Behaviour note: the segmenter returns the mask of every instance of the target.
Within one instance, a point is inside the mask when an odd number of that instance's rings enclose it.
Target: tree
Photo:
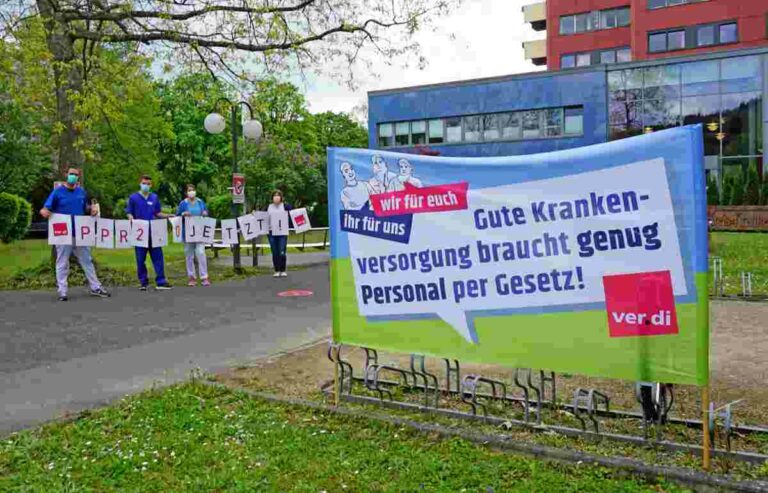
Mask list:
[[[372,55],[389,60],[402,54],[414,52],[418,47],[411,40],[412,35],[428,21],[446,11],[457,0],[193,0],[172,2],[143,0],[117,3],[100,0],[19,0],[1,8],[0,39],[13,35],[21,20],[38,17],[45,27],[46,45],[50,55],[53,75],[52,80],[58,125],[57,140],[57,161],[60,167],[84,162],[78,118],[77,99],[84,91],[92,55],[100,46],[124,43],[131,49],[150,43],[160,43],[175,63],[187,61],[204,67],[215,77],[219,72],[240,80],[250,78],[249,64],[264,73],[314,69],[338,72],[341,67],[349,69],[359,61],[365,62]],[[245,60],[244,53],[254,54]],[[189,49],[176,50],[180,45]]]
[[[761,205],[768,205],[768,172],[764,171],[762,180],[761,185],[760,195]]]
[[[336,113],[328,111],[323,113],[315,114],[311,117],[317,136],[317,143],[322,153],[328,147],[341,147],[366,148],[368,144],[368,137],[367,130],[357,123],[348,115],[344,113]]]
[[[742,205],[759,205],[760,199],[760,181],[756,170],[754,166],[751,166],[746,175],[745,191]]]
[[[707,178],[706,193],[707,191],[707,205],[719,205],[720,201],[720,194],[716,177],[711,174]]]
[[[733,175],[732,180],[732,189],[731,196],[729,201],[729,205],[743,205],[744,201],[744,177],[742,171]]]

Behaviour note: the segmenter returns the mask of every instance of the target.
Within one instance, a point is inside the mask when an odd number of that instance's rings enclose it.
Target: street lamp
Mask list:
[[[249,103],[245,101],[233,102],[225,98],[220,98],[216,101],[215,106],[221,103],[229,106],[230,110],[230,119],[232,142],[232,171],[233,175],[238,172],[237,148],[238,134],[237,130],[239,119],[238,111],[241,105],[247,107],[249,112],[249,119],[242,123],[242,127],[243,137],[247,140],[258,142],[262,136],[263,130],[262,124],[253,118],[253,110]],[[204,127],[207,132],[213,134],[219,134],[223,132],[226,127],[226,118],[215,111],[206,116],[204,123]],[[240,245],[238,244],[233,245],[233,265],[235,272],[241,272]],[[233,218],[238,218],[238,204],[233,202],[231,205],[231,213]]]

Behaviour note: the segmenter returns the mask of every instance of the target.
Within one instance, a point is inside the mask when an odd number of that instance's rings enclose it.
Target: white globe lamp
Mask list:
[[[259,121],[255,120],[248,120],[243,123],[243,135],[245,139],[257,142],[260,140],[263,134],[263,129],[262,125]]]
[[[226,122],[224,117],[220,114],[216,113],[212,113],[205,117],[204,123],[204,127],[207,132],[213,134],[218,134],[223,132],[226,126]]]

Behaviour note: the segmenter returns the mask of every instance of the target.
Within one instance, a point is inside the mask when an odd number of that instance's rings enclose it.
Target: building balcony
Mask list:
[[[529,4],[522,7],[522,11],[524,16],[524,22],[530,23],[532,28],[537,31],[542,31],[546,30],[546,2],[544,1]]]
[[[522,43],[526,60],[531,60],[533,64],[538,66],[547,64],[547,50],[546,39],[542,39],[540,40],[526,41]]]

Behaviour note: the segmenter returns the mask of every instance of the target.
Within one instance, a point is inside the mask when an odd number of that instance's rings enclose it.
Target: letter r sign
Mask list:
[[[670,271],[658,271],[604,276],[603,280],[610,337],[645,336],[678,334],[678,326]]]

